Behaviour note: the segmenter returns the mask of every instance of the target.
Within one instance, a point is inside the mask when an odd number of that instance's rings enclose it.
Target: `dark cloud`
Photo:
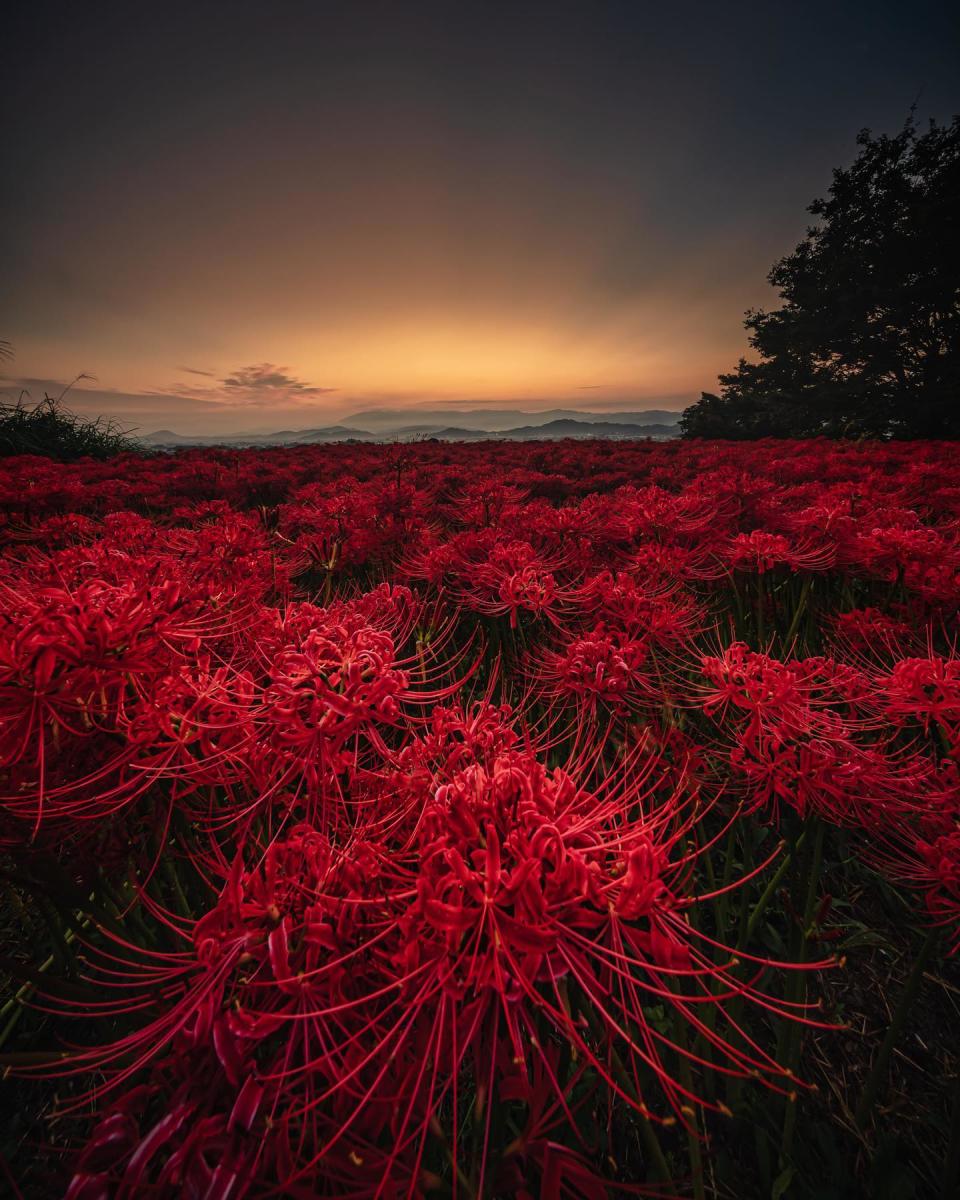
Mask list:
[[[266,362],[235,368],[223,378],[218,378],[215,373],[193,368],[180,368],[196,375],[212,378],[214,383],[188,384],[177,382],[155,390],[159,393],[172,394],[218,406],[222,412],[258,409],[276,411],[306,409],[323,397],[338,392],[337,388],[316,386],[294,375],[288,367]]]
[[[216,378],[216,373],[213,371],[196,368],[185,365],[178,365],[177,370],[194,375],[203,376],[212,378]]]
[[[289,373],[288,368],[265,362],[237,369],[221,381],[224,388],[234,397],[240,394],[252,400],[265,399],[275,399],[279,394],[293,398],[315,396],[336,392],[336,388],[314,386]]]

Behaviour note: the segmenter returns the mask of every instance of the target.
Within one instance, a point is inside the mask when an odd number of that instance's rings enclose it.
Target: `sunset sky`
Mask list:
[[[916,99],[918,116],[946,121],[958,108],[958,24],[949,4],[617,3],[285,2],[31,4],[5,23],[1,333],[16,349],[1,389],[38,398],[86,372],[71,401],[79,411],[105,411],[146,431],[216,432],[321,425],[366,407],[450,403],[593,409],[683,408],[745,352],[743,309],[771,302],[765,272],[804,235],[807,204],[829,186],[831,168],[853,159],[858,128],[897,131]]]

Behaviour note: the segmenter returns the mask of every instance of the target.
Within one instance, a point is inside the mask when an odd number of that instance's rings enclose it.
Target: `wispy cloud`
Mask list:
[[[338,388],[315,385],[297,376],[288,367],[266,362],[262,362],[236,368],[220,379],[215,372],[187,367],[178,368],[194,375],[207,377],[216,382],[209,383],[177,383],[159,390],[235,407],[272,409],[277,407],[302,405],[307,406],[318,398],[337,392]]]
[[[220,382],[233,400],[242,395],[252,402],[275,399],[280,395],[289,398],[298,396],[309,397],[336,392],[336,388],[315,386],[290,374],[287,367],[264,362],[237,369]]]

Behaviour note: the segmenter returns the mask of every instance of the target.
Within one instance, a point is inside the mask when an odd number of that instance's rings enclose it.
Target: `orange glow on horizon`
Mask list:
[[[733,346],[706,346],[703,330],[677,324],[673,308],[669,315],[652,312],[621,313],[586,330],[554,314],[521,322],[428,314],[378,322],[346,321],[321,327],[278,327],[254,339],[241,327],[208,330],[204,345],[185,349],[179,329],[169,342],[162,327],[153,331],[146,346],[140,337],[93,337],[81,346],[36,342],[17,346],[17,374],[26,378],[68,380],[87,370],[95,379],[78,383],[71,393],[71,404],[136,421],[138,405],[151,410],[150,397],[177,396],[185,407],[171,411],[170,426],[200,431],[254,424],[335,419],[365,407],[415,408],[431,404],[462,405],[508,402],[535,409],[558,406],[613,411],[637,407],[682,408],[730,357]],[[269,359],[301,385],[240,390],[223,382],[249,359],[252,344],[269,349]],[[190,369],[165,366],[170,360],[193,364]],[[96,369],[97,361],[109,363],[109,373]],[[199,411],[188,411],[193,400]]]

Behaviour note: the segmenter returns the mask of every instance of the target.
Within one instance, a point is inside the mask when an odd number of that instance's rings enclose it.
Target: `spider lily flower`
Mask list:
[[[792,571],[823,571],[832,565],[835,555],[831,548],[822,546],[802,548],[784,535],[759,529],[747,533],[741,533],[734,536],[722,556],[733,571],[747,571],[757,574],[763,574],[782,564]]]
[[[621,714],[651,699],[662,700],[648,667],[649,648],[647,640],[599,625],[594,630],[572,638],[558,649],[542,649],[531,662],[532,686],[554,709],[573,703],[589,718],[595,718],[599,709]]]
[[[810,884],[808,927],[796,962],[776,962],[756,949],[759,913],[777,917],[780,881],[799,859],[750,824],[782,821],[792,836],[808,817],[830,855],[833,833],[899,888],[955,951],[959,943],[956,616],[960,602],[960,493],[954,456],[941,446],[678,442],[497,445],[418,444],[196,451],[54,466],[34,456],[0,461],[0,842],[18,887],[37,892],[36,950],[28,993],[51,1031],[48,1060],[8,1058],[11,1070],[70,1082],[60,1093],[81,1147],[72,1163],[71,1200],[148,1195],[373,1197],[633,1195],[616,1147],[622,1127],[680,1124],[698,1146],[743,1079],[790,1096],[800,1088],[795,1075],[794,1027],[827,1025],[804,981],[833,960],[805,962],[827,910]],[[736,639],[749,623],[744,591],[755,604],[756,646]],[[738,946],[727,940],[741,888]]]
[[[928,734],[932,729],[938,730],[949,753],[956,757],[960,752],[960,658],[933,655],[923,658],[905,658],[895,664],[889,674],[880,677],[876,682],[884,698],[883,706],[887,714],[895,721],[916,720]]]

